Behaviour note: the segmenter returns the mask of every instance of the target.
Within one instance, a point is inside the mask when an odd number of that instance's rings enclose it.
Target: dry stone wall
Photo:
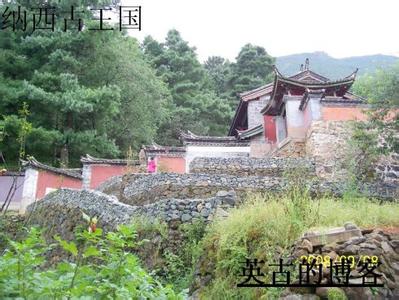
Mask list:
[[[85,228],[87,224],[82,217],[82,211],[91,217],[98,216],[98,227],[106,232],[115,230],[119,224],[129,224],[136,218],[143,218],[150,221],[156,219],[167,223],[167,239],[163,240],[158,232],[145,233],[140,237],[150,240],[137,250],[140,257],[149,269],[155,269],[162,266],[162,260],[159,262],[159,252],[164,250],[173,251],[181,242],[184,237],[179,229],[180,224],[203,220],[205,224],[217,217],[227,217],[228,209],[235,206],[237,202],[236,194],[232,191],[219,191],[215,197],[203,199],[163,199],[156,203],[142,206],[132,206],[119,202],[116,197],[107,195],[98,191],[88,190],[77,190],[61,189],[47,195],[41,200],[28,206],[28,226],[38,226],[43,229],[44,236],[48,242],[53,242],[53,238],[56,234],[67,240],[72,240],[78,226]],[[68,255],[60,248],[56,247],[47,253],[47,262],[50,266],[64,259],[68,259]]]
[[[346,154],[349,150],[349,144],[348,142],[351,138],[351,134],[352,130],[349,122],[337,121],[313,121],[308,132],[306,144],[306,155],[315,162],[316,175],[323,179],[337,181],[345,181],[348,175],[346,163]],[[399,154],[395,153],[390,155],[381,157],[375,168],[379,180],[389,185],[394,185],[399,183]]]
[[[284,173],[291,171],[294,169],[299,168],[308,173],[314,174],[315,170],[314,164],[311,160],[303,158],[226,158],[212,158],[198,157],[191,162],[190,167],[191,173],[223,174],[226,174],[240,176],[263,176],[280,177],[284,176]]]
[[[284,179],[275,177],[247,176],[224,175],[214,174],[182,174],[163,173],[159,174],[132,174],[124,176],[121,191],[120,201],[132,205],[143,205],[157,202],[162,199],[173,198],[183,199],[192,198],[206,198],[216,195],[218,191],[225,190],[234,190],[240,195],[249,192],[266,192],[281,191],[288,184]]]
[[[336,228],[319,235],[315,232],[305,233],[304,237],[294,245],[290,262],[297,261],[303,256],[308,257],[312,255],[313,257],[330,258],[334,261],[340,258],[346,258],[354,260],[355,265],[350,273],[351,276],[349,280],[350,284],[362,283],[362,279],[359,275],[364,274],[364,269],[362,270],[364,258],[375,256],[381,265],[374,271],[378,274],[383,274],[378,279],[378,283],[383,283],[384,287],[376,289],[374,296],[371,289],[362,287],[346,287],[342,288],[342,292],[346,295],[348,299],[397,299],[399,295],[399,234],[379,229],[369,230],[361,230],[355,225],[347,222],[342,229]],[[310,294],[315,294],[323,299],[327,296],[329,288],[323,287],[306,290]],[[329,267],[324,264],[321,274],[323,283],[329,280]],[[288,289],[284,292],[285,296],[281,299],[291,300],[295,291]],[[310,280],[318,279],[317,276]],[[296,295],[301,297],[306,295]]]
[[[399,154],[395,153],[392,154],[386,157],[382,157],[377,166],[376,171],[380,178],[385,182],[391,183],[399,185]]]
[[[86,226],[81,214],[83,212],[92,217],[97,216],[98,220],[98,225],[105,230],[114,230],[117,225],[130,223],[137,216],[145,217],[151,219],[158,219],[168,223],[172,222],[185,223],[197,220],[210,221],[217,215],[223,216],[227,214],[227,209],[235,206],[237,202],[237,198],[234,191],[220,191],[213,197],[202,199],[173,199],[175,198],[163,199],[156,203],[140,206],[133,206],[119,202],[116,197],[107,195],[98,191],[88,190],[79,190],[61,189],[47,195],[41,200],[28,206],[29,221],[29,225],[37,225],[46,230],[46,237],[53,237],[56,233],[67,239],[72,239],[74,230],[78,226]]]

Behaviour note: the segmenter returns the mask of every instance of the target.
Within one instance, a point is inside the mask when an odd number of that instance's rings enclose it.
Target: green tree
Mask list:
[[[190,47],[186,41],[184,41],[177,30],[170,30],[164,43],[159,43],[151,37],[146,37],[143,42],[142,46],[145,54],[150,62],[157,70],[157,75],[161,77],[166,84],[171,94],[171,102],[168,106],[168,116],[163,123],[159,131],[158,139],[159,143],[174,144],[178,143],[178,135],[181,130],[190,130],[199,134],[222,135],[226,134],[227,127],[231,116],[231,110],[227,104],[226,100],[218,97],[209,85],[209,81],[204,68],[199,62],[196,56],[195,48]]]
[[[211,86],[215,92],[218,97],[223,96],[227,92],[226,87],[230,72],[231,66],[230,62],[222,57],[216,56],[210,56],[204,64],[204,66],[207,72],[211,82]]]
[[[231,104],[234,108],[236,106],[239,93],[253,89],[263,85],[266,83],[272,73],[275,59],[269,55],[263,47],[257,46],[250,44],[246,44],[241,50],[238,55],[235,63],[231,64],[231,69],[230,76],[227,83],[228,96],[231,100]]]
[[[57,28],[54,32],[38,31],[26,33],[21,31],[2,30],[0,35],[0,112],[3,118],[16,114],[26,101],[31,112],[29,119],[33,127],[26,139],[26,153],[41,158],[48,163],[54,163],[61,160],[63,166],[78,165],[80,156],[87,153],[97,156],[115,157],[130,146],[136,149],[153,139],[162,120],[164,107],[168,97],[167,89],[145,60],[135,39],[131,38],[117,30],[100,32],[85,30],[79,33],[71,31],[66,32],[62,30],[64,16],[60,13],[56,17]],[[59,11],[68,11],[73,4],[78,11],[83,10],[84,22],[87,28],[97,26],[91,20],[93,16],[89,6],[113,4],[109,1],[79,1],[61,0],[53,3]],[[16,137],[12,124],[17,125],[9,119],[9,125],[3,125],[6,137],[0,145],[7,159],[17,159],[13,146]],[[32,7],[44,3],[20,1],[7,5],[14,7],[19,4]]]
[[[382,137],[384,141],[381,145],[380,150],[384,152],[394,152],[399,153],[399,138],[398,134],[399,130],[399,114],[398,110],[399,106],[399,64],[398,64],[390,68],[378,71],[372,75],[364,75],[358,79],[353,88],[354,92],[368,99],[371,109],[369,113],[370,118],[368,122],[363,125],[369,129],[376,129],[380,137]]]

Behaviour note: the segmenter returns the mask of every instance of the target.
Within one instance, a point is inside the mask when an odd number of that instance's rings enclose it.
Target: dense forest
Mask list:
[[[55,31],[38,30],[33,32],[18,30],[0,30],[0,149],[9,166],[16,166],[19,159],[26,155],[35,156],[38,160],[55,166],[68,167],[79,166],[79,157],[87,153],[100,157],[125,157],[129,147],[136,151],[143,145],[154,142],[167,145],[177,145],[180,130],[190,130],[201,135],[225,135],[235,108],[239,100],[238,94],[259,86],[272,79],[272,71],[275,58],[271,57],[264,48],[250,44],[244,44],[233,63],[222,57],[209,57],[203,64],[198,60],[195,50],[175,29],[169,31],[163,42],[148,36],[140,43],[125,32],[114,31],[63,31],[62,22],[58,22]],[[392,79],[389,84],[397,82],[399,74],[397,67],[372,78],[368,77],[358,84],[358,90],[368,97],[380,96],[381,92],[370,89],[373,79],[386,82],[386,76]],[[96,4],[96,0],[79,2],[86,16],[85,24],[90,24],[92,16],[87,6]],[[71,1],[63,0],[56,5],[69,8]],[[61,12],[55,16],[61,20],[65,17]],[[18,1],[22,7],[31,2]],[[7,4],[12,10],[18,4]]]

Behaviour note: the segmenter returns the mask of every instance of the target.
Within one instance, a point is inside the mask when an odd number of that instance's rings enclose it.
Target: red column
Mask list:
[[[264,115],[264,123],[265,133],[265,137],[269,142],[274,143],[277,141],[276,134],[276,126],[274,117],[269,115]]]

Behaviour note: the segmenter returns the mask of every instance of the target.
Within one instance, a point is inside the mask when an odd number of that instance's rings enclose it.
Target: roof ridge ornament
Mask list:
[[[305,64],[304,69],[305,71],[309,70],[309,58],[306,58],[305,60]]]

